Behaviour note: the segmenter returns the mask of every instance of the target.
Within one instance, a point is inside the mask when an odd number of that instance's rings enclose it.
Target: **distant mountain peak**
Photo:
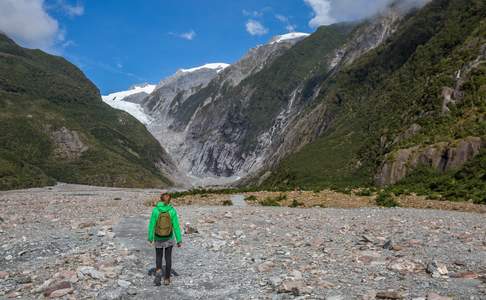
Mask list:
[[[177,71],[185,73],[189,73],[204,69],[209,69],[216,70],[217,74],[218,73],[222,71],[231,65],[224,63],[209,63],[204,65],[188,69],[180,69]]]
[[[278,35],[272,38],[269,43],[270,44],[278,43],[290,40],[298,39],[302,39],[309,36],[310,35],[309,33],[295,32],[291,32],[289,33],[281,35]]]

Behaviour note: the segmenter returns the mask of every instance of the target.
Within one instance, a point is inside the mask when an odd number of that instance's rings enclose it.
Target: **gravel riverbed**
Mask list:
[[[183,234],[183,247],[174,250],[173,268],[177,273],[169,287],[155,287],[146,271],[154,265],[154,251],[146,241],[146,226],[151,209],[145,205],[159,191],[130,189],[100,188],[71,185],[61,185],[57,187],[4,192],[0,192],[0,298],[36,299],[40,298],[89,299],[393,299],[486,299],[486,214],[414,209],[383,209],[370,207],[353,209],[265,207],[245,205],[240,196],[233,206],[221,206],[204,198],[189,205],[182,200],[174,201],[182,225],[187,223],[199,233]]]

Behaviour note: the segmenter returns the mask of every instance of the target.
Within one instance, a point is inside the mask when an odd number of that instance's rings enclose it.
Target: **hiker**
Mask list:
[[[148,229],[148,241],[155,247],[156,253],[156,264],[154,284],[157,286],[161,285],[162,274],[164,275],[164,285],[169,285],[170,283],[172,250],[176,241],[177,247],[181,247],[182,241],[177,212],[174,207],[170,204],[171,200],[171,195],[167,193],[163,193],[160,197],[161,201],[157,203],[152,212]],[[162,273],[162,261],[164,255],[165,257],[165,272]]]

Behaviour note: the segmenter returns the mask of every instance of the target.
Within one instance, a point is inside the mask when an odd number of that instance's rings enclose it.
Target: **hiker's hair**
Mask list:
[[[163,193],[160,195],[160,199],[163,200],[164,196],[166,196],[166,194],[169,198],[170,201],[172,197],[173,196],[169,193]]]

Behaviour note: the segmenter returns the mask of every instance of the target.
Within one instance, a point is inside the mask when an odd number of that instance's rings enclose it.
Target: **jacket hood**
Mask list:
[[[166,205],[166,204],[162,202],[158,202],[156,206],[160,211],[164,212],[168,212],[172,207],[170,204]]]

